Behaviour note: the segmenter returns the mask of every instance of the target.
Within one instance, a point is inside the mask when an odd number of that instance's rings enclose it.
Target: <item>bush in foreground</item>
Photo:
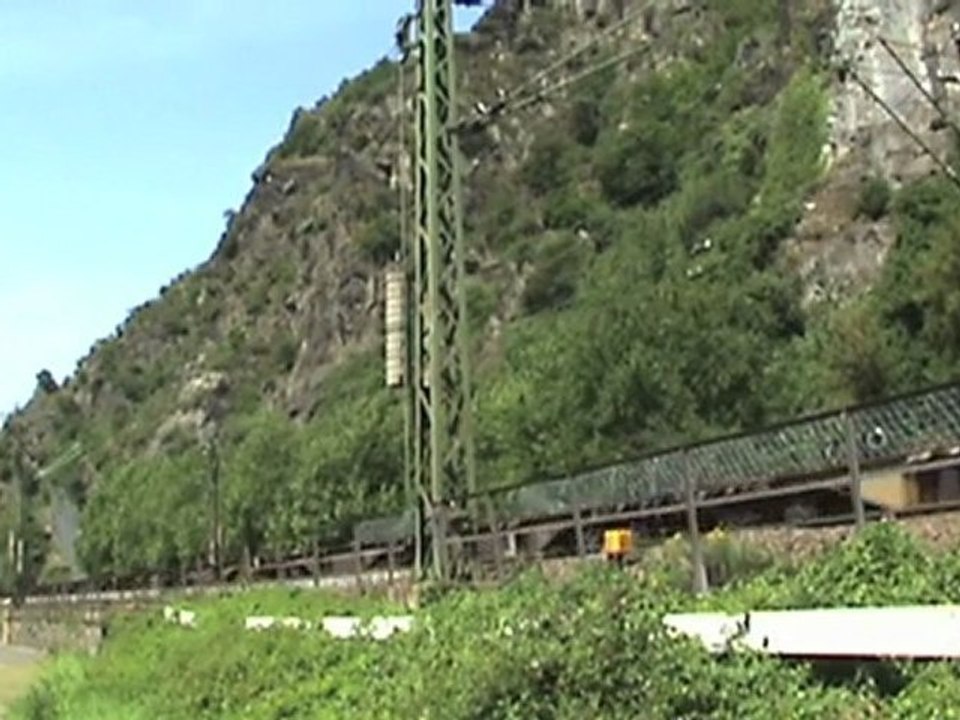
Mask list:
[[[17,718],[30,720],[97,717],[114,718],[391,718],[482,719],[664,718],[923,718],[940,717],[952,698],[960,698],[960,681],[953,665],[899,666],[838,676],[821,668],[748,655],[714,658],[694,643],[667,637],[659,624],[664,612],[701,607],[707,609],[783,608],[824,605],[954,601],[960,594],[960,565],[955,554],[935,554],[895,526],[880,524],[803,568],[777,566],[698,601],[675,589],[674,577],[654,569],[640,579],[602,567],[587,567],[571,581],[558,584],[534,571],[500,591],[453,593],[420,610],[417,630],[386,643],[333,641],[320,634],[285,632],[253,634],[242,631],[242,616],[253,612],[292,613],[315,618],[325,613],[358,612],[358,603],[307,593],[259,593],[201,604],[201,626],[195,631],[165,626],[155,618],[140,617],[117,627],[100,657],[82,662],[65,658],[18,710]],[[359,606],[366,613],[390,608],[369,599]]]

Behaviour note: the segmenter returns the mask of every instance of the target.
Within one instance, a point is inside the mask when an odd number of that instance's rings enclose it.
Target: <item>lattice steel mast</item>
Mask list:
[[[451,511],[463,510],[465,499],[475,489],[475,463],[472,437],[471,392],[464,284],[464,249],[456,108],[457,103],[452,0],[419,0],[416,22],[417,87],[415,117],[414,210],[411,245],[407,250],[408,328],[406,383],[409,427],[407,435],[408,483],[420,499],[420,525],[429,532],[433,572],[438,579],[447,579],[452,569],[445,542]]]

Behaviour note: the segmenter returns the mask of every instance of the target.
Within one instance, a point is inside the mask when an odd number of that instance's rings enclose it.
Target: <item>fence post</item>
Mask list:
[[[860,465],[859,451],[854,423],[849,413],[845,409],[843,416],[846,438],[851,497],[853,508],[856,530],[861,530],[865,525],[865,512],[862,495],[862,481]]]
[[[394,542],[391,540],[388,545],[387,553],[388,575],[388,587],[392,589],[394,584],[395,562],[394,547]]]
[[[1,601],[3,610],[2,619],[2,627],[0,627],[0,645],[8,645],[12,644],[12,634],[11,630],[12,626],[12,604],[9,600],[5,599]]]
[[[708,582],[704,560],[703,550],[699,527],[696,503],[696,480],[692,470],[688,452],[684,452],[683,457],[687,523],[691,546],[691,556],[693,575],[693,590],[697,595],[708,591]]]
[[[575,533],[578,557],[582,560],[586,557],[586,548],[582,518],[581,506],[577,505],[574,508],[573,517],[575,525]]]
[[[353,546],[355,579],[358,590],[362,590],[362,569],[361,544],[358,536],[354,532]]]
[[[320,583],[320,547],[319,540],[314,539],[312,546],[312,572],[314,587],[319,587]]]
[[[503,549],[501,540],[501,536],[494,508],[492,502],[488,500],[486,504],[487,516],[487,522],[489,527],[493,545],[493,549],[496,581],[499,583],[502,579],[503,575]]]

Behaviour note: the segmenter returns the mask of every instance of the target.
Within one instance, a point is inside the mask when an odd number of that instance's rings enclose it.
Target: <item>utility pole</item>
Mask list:
[[[216,580],[221,580],[223,567],[222,556],[222,520],[221,464],[219,448],[219,433],[215,431],[207,447],[210,464],[210,483],[212,512],[211,523],[211,555],[210,560],[214,570]]]
[[[406,386],[409,424],[406,472],[409,484],[419,501],[418,523],[429,531],[433,574],[436,580],[448,580],[452,569],[445,539],[452,513],[464,511],[468,496],[475,488],[475,462],[472,436],[471,393],[464,280],[465,273],[459,148],[457,138],[457,102],[452,0],[417,0],[416,37],[417,90],[415,100],[414,217],[410,244],[406,251],[407,301]]]
[[[12,579],[12,592],[15,604],[19,605],[23,601],[26,591],[26,538],[29,512],[27,500],[29,491],[27,484],[27,474],[29,470],[25,461],[26,452],[21,443],[20,437],[14,436],[14,453],[13,457],[14,485],[16,492],[16,512],[8,539],[9,566]]]
[[[396,40],[401,53],[399,69],[399,104],[401,109],[399,198],[402,242],[397,264],[386,272],[385,350],[387,387],[403,387],[405,402],[404,485],[408,502],[414,513],[415,573],[420,576],[423,562],[430,562],[436,579],[448,579],[452,571],[445,547],[448,523],[458,517],[477,522],[477,510],[468,499],[475,490],[475,456],[472,431],[469,347],[467,334],[459,134],[483,127],[508,109],[513,112],[542,101],[544,97],[609,67],[617,65],[645,50],[646,43],[545,88],[536,87],[551,74],[645,15],[651,2],[644,3],[590,40],[543,69],[509,92],[499,89],[497,101],[489,108],[479,102],[476,115],[461,122],[457,115],[457,101],[453,15],[453,5],[478,6],[483,0],[417,0],[416,13],[403,17],[397,25]],[[407,224],[406,167],[404,62],[413,54],[417,69],[414,121],[413,180],[413,222]]]

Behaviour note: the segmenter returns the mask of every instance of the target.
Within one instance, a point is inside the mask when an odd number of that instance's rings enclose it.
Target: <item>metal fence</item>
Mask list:
[[[615,510],[630,507],[647,507],[684,501],[686,481],[693,481],[699,496],[732,493],[846,472],[854,466],[869,467],[900,462],[926,452],[957,452],[960,441],[960,382],[876,403],[812,416],[749,434],[742,434],[668,450],[564,478],[484,492],[481,496],[492,505],[500,519],[515,523],[585,511]],[[357,535],[364,544],[398,542],[413,535],[414,515],[410,511],[403,515],[364,522],[357,527]]]

